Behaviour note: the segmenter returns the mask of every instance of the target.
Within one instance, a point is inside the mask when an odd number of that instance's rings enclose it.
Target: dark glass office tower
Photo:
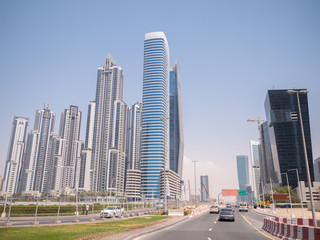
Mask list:
[[[302,135],[299,116],[299,112],[297,98],[296,94],[288,94],[286,90],[269,90],[266,97],[265,104],[265,109],[268,125],[267,130],[269,135],[270,145],[274,167],[274,173],[277,177],[282,185],[287,185],[286,180],[286,175],[281,173],[288,172],[289,185],[294,189],[298,186],[296,171],[287,172],[288,170],[297,168],[299,172],[300,181],[305,181],[307,184],[307,177]],[[307,94],[299,94],[306,144],[311,178],[313,182],[314,180],[313,159],[312,152],[310,127]]]
[[[183,130],[182,119],[181,95],[180,86],[180,79],[179,66],[177,62],[173,67],[170,72],[170,120],[170,155],[169,166],[171,170],[179,174],[180,177],[182,177],[182,173],[184,148]]]

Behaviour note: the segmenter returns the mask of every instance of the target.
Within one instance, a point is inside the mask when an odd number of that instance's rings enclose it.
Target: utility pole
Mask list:
[[[195,197],[194,195],[195,199],[195,209],[196,207],[196,161],[197,163],[196,159],[194,162],[193,160],[194,166],[194,173],[195,187]]]

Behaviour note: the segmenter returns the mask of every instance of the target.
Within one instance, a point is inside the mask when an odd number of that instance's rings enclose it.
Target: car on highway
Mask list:
[[[226,208],[232,208],[232,207],[230,203],[227,203],[226,206]]]
[[[219,221],[226,220],[228,220],[235,221],[234,210],[230,208],[221,208],[220,210],[219,217]]]
[[[123,216],[123,209],[117,206],[108,206],[108,207],[104,209],[100,212],[100,216],[101,218],[110,217],[119,217]]]
[[[244,211],[248,212],[248,204],[246,203],[240,203],[239,206],[239,212]]]
[[[219,213],[220,211],[220,210],[219,206],[215,205],[212,205],[210,208],[209,212],[212,213]]]

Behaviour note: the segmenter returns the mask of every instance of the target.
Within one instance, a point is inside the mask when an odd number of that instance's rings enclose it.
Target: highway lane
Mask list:
[[[252,211],[240,213],[235,208],[235,222],[223,221],[218,221],[218,214],[211,214],[207,213],[202,215],[191,218],[178,224],[157,232],[151,233],[135,239],[138,240],[160,240],[172,239],[177,240],[181,239],[186,240],[253,240],[278,239],[261,230],[263,223],[263,216],[256,214]]]

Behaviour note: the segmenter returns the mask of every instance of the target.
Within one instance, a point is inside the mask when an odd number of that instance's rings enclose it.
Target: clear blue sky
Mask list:
[[[71,104],[78,105],[83,112],[82,125],[82,140],[86,121],[87,103],[95,97],[97,68],[101,66],[109,51],[124,71],[124,100],[130,105],[142,99],[143,41],[145,32],[164,31],[167,37],[170,49],[171,65],[178,59],[180,65],[183,108],[185,147],[185,154],[188,159],[213,164],[219,169],[223,169],[232,176],[223,180],[227,185],[219,185],[220,179],[209,179],[215,188],[236,187],[236,155],[249,154],[249,141],[258,137],[256,124],[245,122],[249,118],[265,118],[264,101],[268,89],[297,88],[306,88],[310,91],[309,100],[314,159],[320,156],[320,78],[320,0],[280,0],[170,1],[31,1],[1,0],[0,5],[0,112],[0,174],[3,174],[13,116],[21,116],[30,118],[28,131],[33,128],[35,111],[43,108],[44,103],[50,103],[51,108],[57,115],[55,132],[57,132],[61,112]]]

